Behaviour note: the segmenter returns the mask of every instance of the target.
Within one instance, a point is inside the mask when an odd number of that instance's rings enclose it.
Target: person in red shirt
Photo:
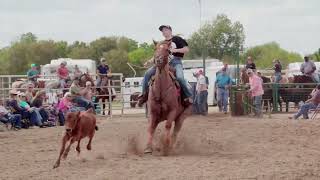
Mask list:
[[[62,88],[66,88],[66,82],[69,77],[69,72],[66,66],[67,64],[64,60],[60,65],[60,66],[57,71],[57,74],[59,78],[60,86]]]

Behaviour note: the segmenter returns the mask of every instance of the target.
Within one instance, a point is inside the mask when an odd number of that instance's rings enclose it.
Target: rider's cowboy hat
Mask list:
[[[160,32],[161,31],[165,28],[166,28],[172,31],[172,30],[171,26],[167,25],[161,25],[159,28]]]

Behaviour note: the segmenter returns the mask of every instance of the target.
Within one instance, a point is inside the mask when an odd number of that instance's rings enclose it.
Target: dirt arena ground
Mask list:
[[[82,141],[82,153],[78,157],[74,145],[68,156],[67,160],[63,161],[58,169],[51,169],[57,157],[61,139],[64,130],[62,127],[41,129],[22,130],[17,132],[11,131],[0,132],[0,180],[16,179],[27,180],[83,180],[87,179],[94,180],[140,180],[144,179],[148,180],[155,179],[159,180],[172,179],[190,180],[197,179],[215,179],[219,180],[228,179],[298,179],[320,179],[320,120],[297,121],[289,120],[287,115],[274,115],[259,120],[245,117],[235,118],[214,112],[206,117],[194,116],[187,119],[181,132],[176,149],[169,157],[162,156],[160,152],[156,152],[152,155],[143,155],[142,153],[146,140],[146,130],[147,120],[143,117],[127,117],[108,119],[99,119],[99,129],[93,141],[93,150],[89,153],[85,148],[86,141]],[[156,142],[160,142],[161,132],[164,128],[162,124],[158,130]]]

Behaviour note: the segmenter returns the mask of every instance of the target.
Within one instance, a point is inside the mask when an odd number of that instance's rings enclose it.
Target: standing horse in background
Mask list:
[[[112,92],[115,91],[113,87],[109,87],[109,86],[113,86],[112,77],[113,76],[109,77],[102,78],[101,82],[101,86],[96,88],[97,95],[95,101],[95,103],[99,103],[100,99],[102,103],[102,115],[105,115],[106,103],[108,103],[108,115],[110,115],[110,111],[111,107],[110,108],[110,103],[107,102],[111,102],[115,99],[116,95],[116,94]]]
[[[89,82],[87,81],[91,82],[91,85],[94,86],[94,82],[92,77],[91,77],[89,73],[84,73],[80,76],[79,81],[80,88],[81,87],[85,87],[86,86],[86,82]]]
[[[164,153],[167,155],[169,151],[174,145],[178,134],[186,117],[191,113],[192,105],[182,106],[182,98],[178,88],[177,88],[174,76],[169,70],[169,66],[168,61],[171,42],[162,42],[160,44],[155,43],[156,49],[154,56],[154,60],[156,67],[156,73],[154,79],[149,88],[149,97],[147,102],[149,114],[148,131],[149,136],[147,146],[144,152],[147,153],[152,153],[153,151],[152,143],[155,131],[159,123],[166,120],[165,129],[165,141],[164,145],[165,149]],[[174,122],[174,129],[171,135],[171,129]]]
[[[294,75],[293,78],[289,78],[290,81],[288,82],[295,84],[290,84],[285,87],[286,88],[281,88],[280,93],[279,93],[283,100],[286,104],[286,112],[290,111],[289,110],[289,103],[292,102],[296,105],[294,106],[297,107],[299,102],[301,101],[305,101],[310,98],[309,97],[310,93],[311,93],[313,88],[317,85],[312,83],[316,83],[313,79],[312,77],[304,75]],[[306,84],[306,83],[310,83],[311,84]]]

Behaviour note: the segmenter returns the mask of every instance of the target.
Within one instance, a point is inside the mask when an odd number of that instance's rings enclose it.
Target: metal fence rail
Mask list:
[[[145,110],[141,108],[137,108],[125,107],[125,103],[136,103],[138,102],[133,100],[128,101],[124,99],[124,96],[132,95],[128,93],[124,93],[124,88],[137,87],[137,85],[123,85],[123,77],[122,73],[112,73],[113,77],[114,77],[112,81],[113,85],[112,86],[109,80],[107,86],[102,86],[99,88],[107,88],[109,92],[114,92],[107,95],[95,95],[95,99],[101,96],[108,96],[106,102],[104,103],[101,101],[94,103],[98,110],[102,108],[104,104],[106,108],[106,111],[110,110],[110,114],[106,113],[105,112],[106,116],[112,117],[115,114],[123,116],[127,111],[136,114],[145,114]],[[28,77],[25,75],[0,75],[0,97],[4,102],[9,99],[9,92],[13,89],[11,85],[15,81],[22,78],[26,79]],[[45,90],[48,98],[46,103],[49,104],[56,103],[58,96],[57,96],[59,92],[64,91],[66,92],[70,90],[67,88],[64,89],[60,88],[56,89],[50,88],[51,89],[41,88],[35,88],[35,90]],[[57,80],[57,76],[41,76],[47,80]],[[25,88],[16,88],[16,90],[25,91]],[[115,100],[111,101],[113,95],[115,95]],[[101,111],[100,111],[99,115],[105,114]],[[94,86],[91,88],[95,89],[98,87]],[[94,73],[91,77],[95,77]]]
[[[297,108],[300,102],[304,102],[310,98],[311,91],[318,85],[315,83],[289,83],[285,84],[271,83],[263,83],[264,94],[262,98],[264,110],[274,112],[272,113],[282,112],[284,106],[287,113],[290,109]],[[239,85],[237,86],[232,86],[230,94],[230,107],[233,115],[241,115],[248,114],[251,108],[249,107],[251,104],[250,99],[248,96],[247,91],[250,87],[246,85]]]

